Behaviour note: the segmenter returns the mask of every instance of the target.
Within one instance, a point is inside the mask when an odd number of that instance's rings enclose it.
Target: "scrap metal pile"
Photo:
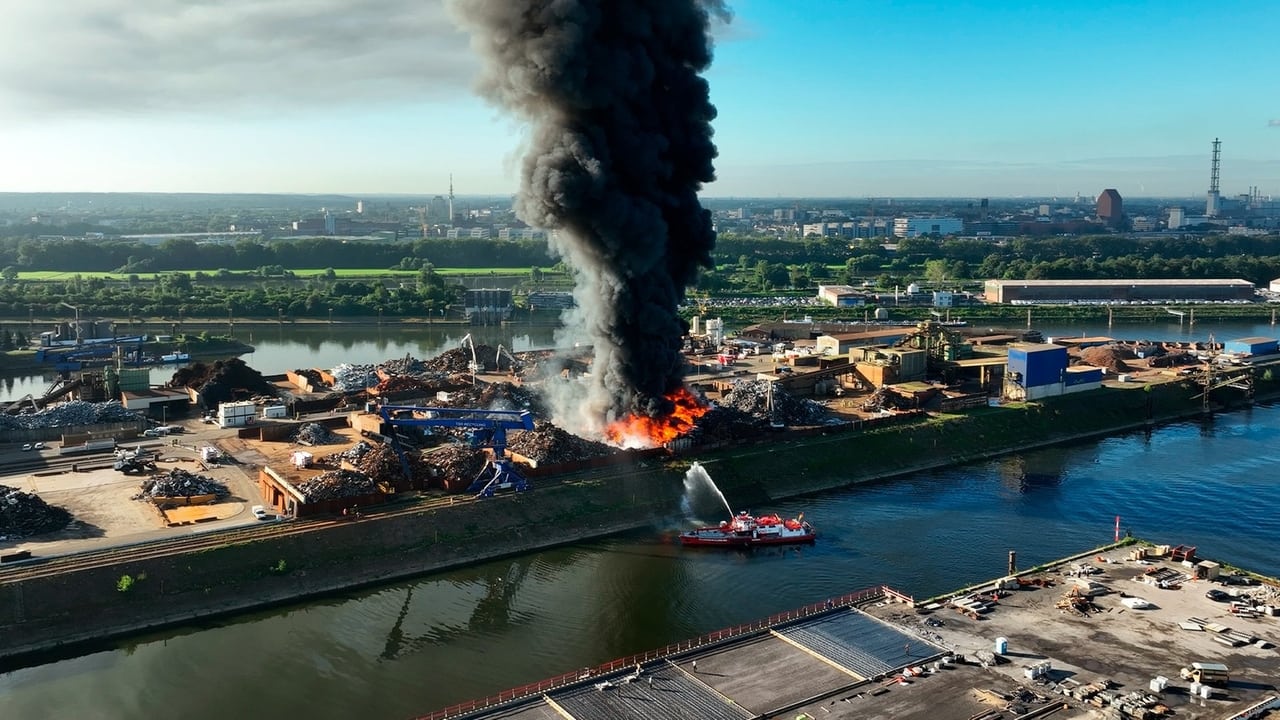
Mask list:
[[[209,477],[195,474],[179,468],[174,468],[163,473],[151,476],[141,482],[141,493],[133,498],[135,499],[171,498],[213,495],[220,499],[230,496],[230,492],[226,485]]]
[[[331,373],[334,378],[333,389],[339,392],[349,392],[362,390],[376,383],[375,366],[368,364],[354,364],[342,363],[332,368]]]
[[[428,369],[433,371],[454,374],[469,373],[473,357],[471,350],[467,348],[453,348],[425,362]],[[480,371],[494,370],[494,358],[498,355],[495,347],[483,344],[476,344],[474,348],[474,357]]]
[[[591,441],[569,433],[549,422],[539,420],[532,431],[513,431],[508,434],[508,449],[540,464],[558,464],[586,460],[616,453],[618,449],[603,443]]]
[[[377,445],[364,452],[355,464],[364,473],[374,479],[391,481],[397,479],[416,480],[425,485],[437,472],[415,452],[406,452],[404,457],[409,466],[411,478],[404,478],[404,471],[399,455],[388,445]]]
[[[327,455],[317,458],[315,462],[319,466],[338,469],[344,460],[353,464],[359,466],[363,457],[375,447],[369,442],[362,440],[350,448],[344,451]]]
[[[71,514],[63,508],[49,505],[41,498],[9,486],[0,485],[0,539],[21,538],[57,531],[66,527],[71,522]]]
[[[528,410],[537,415],[545,415],[547,410],[540,396],[523,386],[505,382],[469,385],[451,392],[448,402],[439,403],[445,406],[465,408],[481,408],[493,410]]]
[[[363,472],[339,469],[326,472],[296,484],[296,488],[305,496],[308,502],[332,500],[350,497],[357,497],[372,494],[377,491],[377,485],[373,478]]]
[[[296,369],[292,371],[297,375],[306,379],[311,388],[315,390],[322,391],[329,388],[328,384],[317,370],[313,369]]]
[[[0,430],[33,429],[87,425],[102,423],[134,421],[140,418],[138,414],[123,407],[119,401],[97,403],[76,400],[57,404],[38,412],[15,415],[0,414]]]
[[[777,420],[789,425],[812,425],[823,424],[829,420],[828,410],[823,406],[810,400],[796,398],[772,381],[764,380],[743,380],[735,383],[730,391],[725,394],[721,404],[766,421]],[[774,386],[770,393],[770,385]]]
[[[301,444],[312,445],[328,445],[346,442],[346,438],[333,432],[323,425],[316,423],[307,423],[300,426],[294,437],[295,441]]]
[[[422,460],[436,470],[435,474],[443,488],[449,492],[458,492],[464,490],[476,478],[489,462],[487,453],[482,450],[459,444],[449,444],[423,454]]]
[[[220,360],[210,365],[198,361],[175,371],[168,384],[171,388],[195,388],[200,396],[200,404],[206,408],[216,408],[219,404],[237,399],[237,394],[276,396],[276,389],[257,371],[238,358]]]

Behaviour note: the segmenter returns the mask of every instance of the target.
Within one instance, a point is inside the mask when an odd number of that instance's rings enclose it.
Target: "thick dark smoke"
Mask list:
[[[631,411],[651,415],[669,411],[663,396],[682,384],[680,346],[686,327],[676,309],[700,267],[710,267],[715,236],[708,211],[701,207],[696,194],[704,183],[714,180],[712,122],[716,115],[703,73],[713,60],[709,26],[713,18],[729,19],[721,0],[455,0],[451,4],[486,63],[479,87],[485,96],[532,123],[515,211],[528,224],[553,230],[552,247],[577,273],[578,312],[570,320],[581,327],[596,354],[586,400],[579,393],[572,407],[583,430]]]

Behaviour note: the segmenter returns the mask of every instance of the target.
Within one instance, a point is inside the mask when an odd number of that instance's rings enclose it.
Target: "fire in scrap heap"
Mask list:
[[[479,496],[490,497],[498,490],[512,489],[516,491],[530,490],[530,483],[516,471],[506,453],[506,434],[508,430],[534,430],[533,415],[527,411],[484,410],[393,405],[384,405],[379,407],[379,413],[386,424],[392,427],[463,428],[471,429],[471,443],[473,447],[486,447],[492,450],[490,461],[468,487],[468,491]],[[391,432],[389,436],[407,477],[412,473],[395,433]]]

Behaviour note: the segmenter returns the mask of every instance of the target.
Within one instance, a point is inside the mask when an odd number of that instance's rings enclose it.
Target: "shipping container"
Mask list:
[[[1224,351],[1228,353],[1236,353],[1246,355],[1261,355],[1274,354],[1278,352],[1278,341],[1275,339],[1260,337],[1250,337],[1227,341],[1224,345]]]
[[[250,424],[256,413],[256,405],[251,401],[221,403],[218,408],[218,423],[220,427],[239,427]]]
[[[1064,379],[1064,384],[1068,387],[1087,384],[1096,384],[1101,383],[1103,376],[1102,368],[1083,366],[1066,368]]]
[[[1008,370],[1011,380],[1016,378],[1015,383],[1028,388],[1062,383],[1064,372],[1067,367],[1067,353],[1065,347],[1049,344],[1040,344],[1018,343],[1009,346],[1008,361]]]
[[[261,413],[262,417],[267,419],[274,418],[285,418],[288,414],[288,409],[286,405],[269,405],[263,407]]]

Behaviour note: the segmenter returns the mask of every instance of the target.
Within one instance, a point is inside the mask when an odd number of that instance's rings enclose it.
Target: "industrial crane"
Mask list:
[[[80,321],[79,308],[61,300],[58,305],[71,309],[75,312],[75,321],[74,325],[75,329],[77,346],[83,341],[81,335],[82,333]]]
[[[525,411],[487,410],[390,405],[379,407],[379,412],[385,423],[393,427],[439,427],[471,429],[471,446],[492,449],[491,460],[468,487],[468,491],[482,497],[491,497],[497,490],[510,489],[523,492],[530,489],[529,482],[514,469],[506,452],[506,434],[508,430],[532,430],[534,426],[532,413]],[[390,436],[393,448],[397,453],[407,478],[412,473],[394,432]]]
[[[468,365],[468,369],[472,376],[472,384],[475,385],[477,373],[482,369],[478,362],[475,348],[475,344],[471,334],[469,333],[464,336],[460,342],[460,346],[469,346],[471,354],[471,361]]]
[[[495,368],[501,368],[501,362],[504,354],[510,363],[509,368],[512,375],[517,374],[521,365],[520,361],[515,357],[504,346],[500,344],[497,349],[495,360]]]

